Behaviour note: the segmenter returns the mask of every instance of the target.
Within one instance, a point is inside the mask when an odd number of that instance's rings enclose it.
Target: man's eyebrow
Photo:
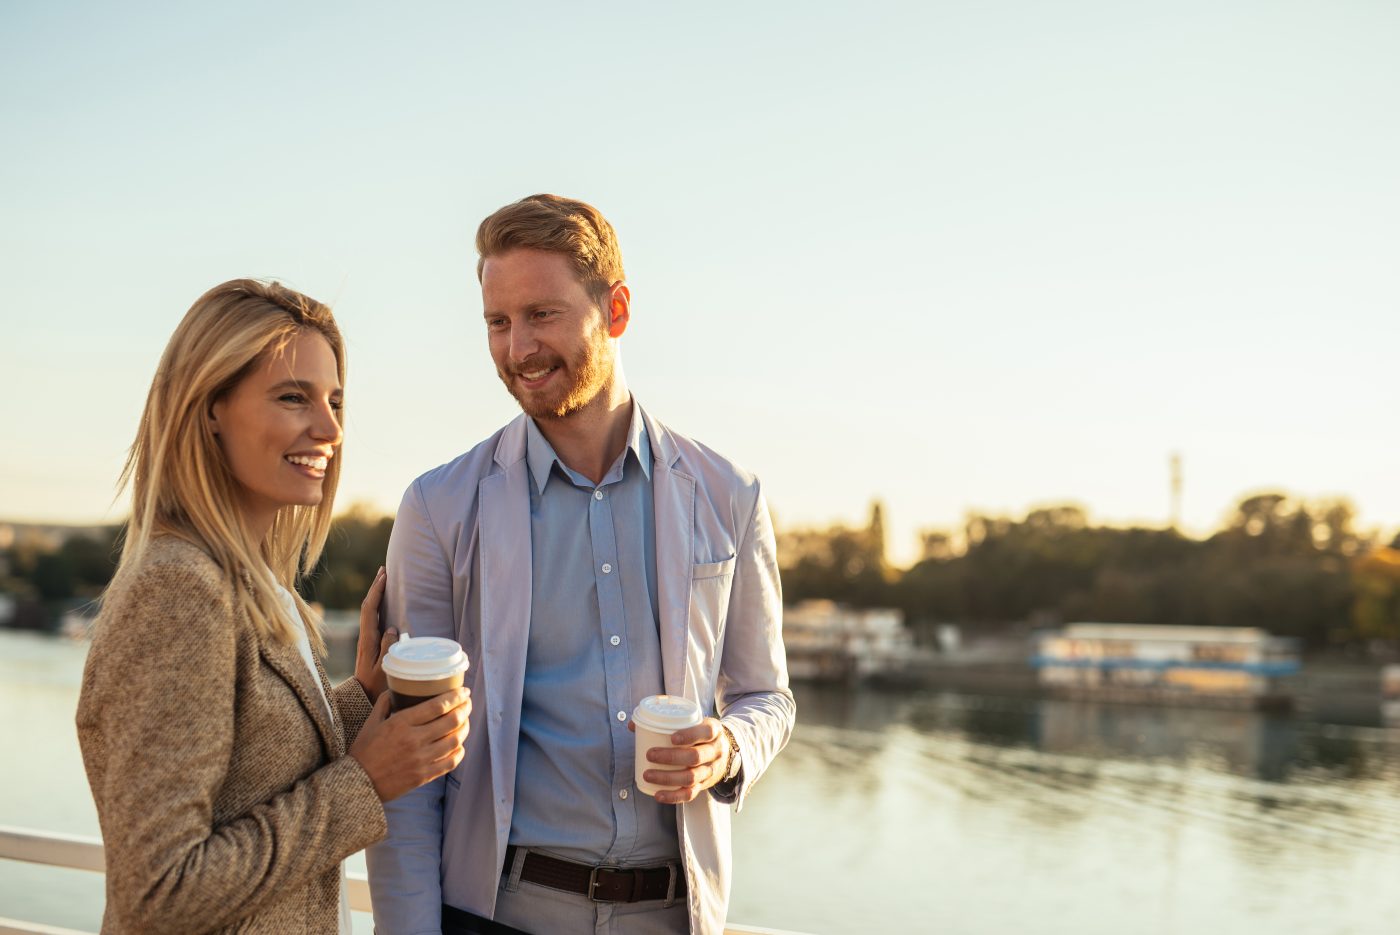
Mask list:
[[[288,389],[297,389],[309,395],[313,394],[316,389],[315,384],[307,381],[288,379],[280,382],[271,387],[271,392],[279,392]],[[339,386],[335,386],[331,391],[332,396],[343,392],[343,388]]]
[[[530,303],[523,309],[527,312],[546,308],[553,309],[561,309],[566,307],[567,303],[562,299],[549,298]],[[505,313],[499,311],[483,309],[483,318],[489,318],[498,316]]]

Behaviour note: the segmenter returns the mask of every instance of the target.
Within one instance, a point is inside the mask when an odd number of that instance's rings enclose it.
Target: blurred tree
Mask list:
[[[1311,513],[1314,519],[1313,534],[1316,547],[1321,550],[1348,556],[1356,555],[1369,545],[1354,529],[1355,508],[1348,500],[1339,498],[1319,502],[1313,506]]]
[[[1362,639],[1400,640],[1400,551],[1393,547],[1381,547],[1356,557],[1351,564],[1351,581],[1356,594],[1352,604],[1351,621],[1354,634]]]
[[[74,576],[70,565],[61,552],[45,552],[36,556],[30,574],[30,578],[41,600],[47,603],[63,600],[73,597],[75,593]]]
[[[946,561],[952,559],[957,554],[955,544],[951,535],[942,530],[921,530],[920,535],[921,547],[919,561]]]
[[[826,598],[859,607],[888,606],[893,572],[885,559],[885,536],[882,504],[872,503],[869,525],[861,529],[836,525],[823,530],[801,529],[780,535],[778,547],[785,601],[793,602],[813,598]]]
[[[385,561],[389,537],[393,524],[393,518],[380,514],[367,505],[355,504],[333,521],[322,555],[314,571],[299,583],[300,591],[308,601],[315,601],[330,609],[354,609],[360,605],[379,568]]]
[[[99,596],[115,572],[121,553],[120,537],[121,527],[108,527],[91,536],[76,536],[66,539],[60,548],[59,553],[67,567],[76,597],[95,598]]]

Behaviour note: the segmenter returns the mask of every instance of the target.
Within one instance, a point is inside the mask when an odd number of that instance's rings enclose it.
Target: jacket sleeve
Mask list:
[[[353,744],[372,711],[373,706],[356,678],[351,676],[332,689],[330,700],[335,709],[344,731],[344,742],[347,750]]]
[[[212,576],[190,566],[172,563],[143,568],[127,593],[129,599],[102,623],[89,660],[78,712],[79,740],[88,766],[105,842],[108,899],[124,930],[157,933],[188,931],[193,919],[209,929],[228,926],[318,876],[384,834],[383,812],[370,780],[356,761],[346,756],[320,768],[273,797],[228,820],[215,824],[214,800],[226,777],[234,741],[237,634],[229,597]]]
[[[377,935],[424,935],[441,932],[441,860],[445,777],[440,777],[385,805],[389,835],[366,852]],[[423,500],[418,481],[404,495],[391,533],[386,564],[385,611],[388,625],[423,636],[423,621],[433,621],[451,633],[453,614],[451,566],[439,543]]]
[[[764,496],[756,486],[753,510],[737,544],[735,569],[726,619],[725,637],[717,684],[717,708],[723,724],[732,732],[741,755],[742,769],[736,781],[711,788],[715,799],[741,807],[749,791],[790,738],[795,718],[795,703],[789,686],[782,632],[782,600],[774,533]]]

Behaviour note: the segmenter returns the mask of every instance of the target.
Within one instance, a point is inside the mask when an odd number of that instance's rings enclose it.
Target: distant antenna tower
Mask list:
[[[1182,461],[1179,453],[1173,452],[1170,457],[1170,528],[1179,531],[1181,523],[1182,469]]]

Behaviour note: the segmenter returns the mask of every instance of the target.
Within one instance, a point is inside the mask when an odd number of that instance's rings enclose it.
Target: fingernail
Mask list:
[[[386,572],[385,566],[380,566],[377,575],[382,577]]]

